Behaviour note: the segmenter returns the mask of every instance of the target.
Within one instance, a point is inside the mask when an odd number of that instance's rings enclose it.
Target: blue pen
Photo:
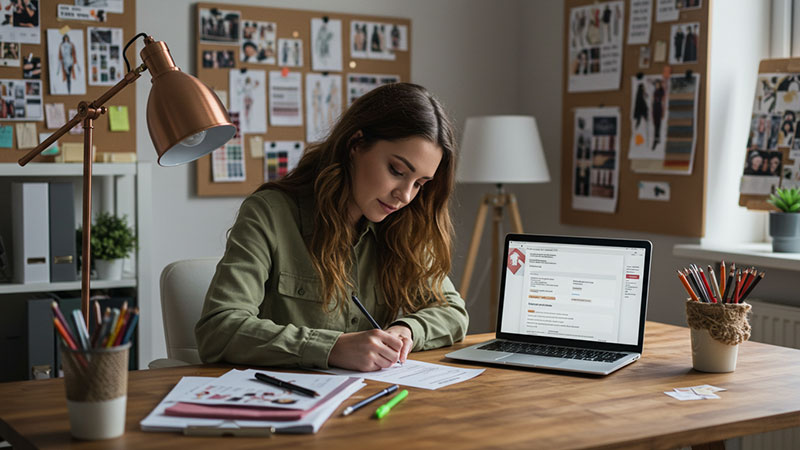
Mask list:
[[[124,344],[129,342],[132,337],[134,329],[138,323],[139,313],[138,307],[134,310],[134,314],[129,325],[126,330],[125,335],[120,344]]]

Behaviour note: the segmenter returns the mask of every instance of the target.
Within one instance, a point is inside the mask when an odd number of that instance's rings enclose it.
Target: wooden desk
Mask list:
[[[474,379],[435,391],[410,388],[410,396],[381,421],[368,418],[374,407],[366,408],[345,418],[336,412],[316,435],[277,435],[270,438],[189,438],[176,433],[147,433],[140,431],[139,423],[159,402],[182,376],[218,376],[230,369],[223,366],[199,366],[130,372],[126,434],[111,441],[84,442],[71,439],[62,379],[0,383],[0,434],[16,448],[189,448],[196,446],[311,448],[330,449],[428,447],[443,445],[456,448],[512,447],[561,448],[671,448],[699,444],[800,425],[800,350],[747,342],[740,346],[737,371],[727,374],[706,374],[692,371],[688,329],[648,321],[643,359],[607,377],[586,376],[518,369],[488,367],[485,373]],[[721,399],[680,402],[662,393],[673,388],[709,384],[729,389],[720,393]],[[442,356],[453,348],[413,354],[414,359],[458,365]],[[375,392],[382,383],[371,382],[342,407]],[[491,334],[469,336],[458,348],[491,338]]]

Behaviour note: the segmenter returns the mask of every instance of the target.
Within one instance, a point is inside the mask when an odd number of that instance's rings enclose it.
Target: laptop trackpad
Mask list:
[[[557,367],[569,362],[571,360],[560,358],[534,355],[520,354],[513,354],[507,358],[499,360],[506,364],[513,364],[549,367]]]

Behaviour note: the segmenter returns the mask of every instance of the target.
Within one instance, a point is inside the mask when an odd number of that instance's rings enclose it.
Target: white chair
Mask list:
[[[162,271],[160,279],[160,287],[161,305],[165,338],[168,358],[154,360],[147,365],[150,369],[201,363],[194,334],[194,327],[200,317],[205,296],[220,258],[200,258],[180,260],[167,265]]]

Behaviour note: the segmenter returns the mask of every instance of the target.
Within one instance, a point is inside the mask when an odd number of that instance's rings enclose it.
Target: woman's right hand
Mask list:
[[[334,345],[329,355],[329,365],[347,369],[365,372],[378,370],[390,367],[398,362],[403,345],[402,339],[379,329],[374,329],[366,331],[342,334]]]

